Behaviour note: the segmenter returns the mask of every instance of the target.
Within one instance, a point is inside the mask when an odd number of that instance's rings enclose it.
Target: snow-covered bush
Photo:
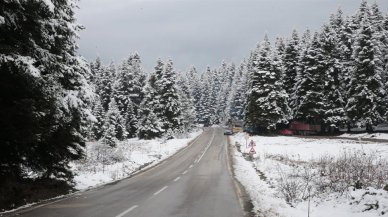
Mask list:
[[[324,155],[315,160],[307,161],[295,160],[286,155],[276,154],[264,154],[264,160],[256,159],[255,164],[258,165],[264,161],[269,160],[277,162],[276,177],[273,181],[280,196],[284,198],[286,202],[292,205],[303,200],[307,199],[311,196],[321,195],[325,193],[340,193],[341,195],[350,190],[373,188],[376,189],[383,189],[388,183],[388,160],[379,156],[376,150],[368,152],[361,150],[345,150],[336,157],[329,155]]]
[[[373,187],[377,189],[382,189],[388,183],[388,160],[379,156],[377,151],[369,152],[358,150],[348,150],[342,152],[338,158],[332,158],[328,156],[321,158],[316,164],[322,178],[326,178],[330,183],[333,191],[343,191],[350,187],[358,189],[369,187]]]

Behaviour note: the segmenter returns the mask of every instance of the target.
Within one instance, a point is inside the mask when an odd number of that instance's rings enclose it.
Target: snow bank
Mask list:
[[[180,139],[173,139],[165,141],[163,139],[149,140],[130,139],[119,143],[116,148],[111,148],[98,142],[90,142],[86,144],[86,158],[80,161],[73,162],[71,165],[72,169],[75,173],[74,181],[76,184],[76,189],[81,190],[93,187],[128,177],[135,172],[138,171],[144,167],[154,165],[169,157],[185,146],[202,132],[203,131],[197,131],[190,134],[188,138]]]
[[[305,139],[295,137],[279,136],[270,137],[262,136],[257,136],[249,138],[247,143],[244,137],[244,134],[241,133],[234,136],[232,141],[242,144],[241,148],[244,153],[248,153],[250,148],[245,146],[252,140],[255,140],[257,146],[255,148],[258,153],[254,156],[263,158],[267,154],[280,155],[284,155],[294,160],[308,160],[320,157],[324,155],[330,155],[337,156],[346,150],[350,150],[379,151],[382,157],[388,158],[388,143],[377,143],[362,141],[356,141],[329,139]]]
[[[370,134],[366,133],[356,134],[350,134],[346,133],[339,136],[337,137],[342,138],[351,138],[368,139],[381,139],[388,140],[388,133],[376,133]]]
[[[314,139],[304,139],[293,137],[286,137],[282,136],[272,137],[257,136],[249,138],[248,143],[251,139],[256,142],[256,154],[251,161],[247,154],[249,150],[243,133],[232,137],[235,176],[245,188],[252,200],[256,216],[275,217],[273,216],[294,217],[306,216],[310,210],[310,216],[319,217],[335,216],[348,217],[365,217],[380,216],[388,213],[388,191],[368,187],[363,189],[345,188],[344,192],[327,191],[319,188],[322,184],[321,174],[317,169],[309,166],[314,164],[322,156],[330,157],[328,161],[334,160],[345,151],[362,151],[366,153],[372,151],[384,159],[388,159],[388,144],[344,140]],[[290,193],[295,193],[295,199],[290,201],[285,198],[284,189]],[[236,148],[236,144],[241,144],[241,152]],[[307,178],[311,178],[306,182],[300,181]]]

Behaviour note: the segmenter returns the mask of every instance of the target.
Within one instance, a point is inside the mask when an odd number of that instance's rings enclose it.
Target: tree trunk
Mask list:
[[[367,133],[371,134],[372,132],[373,134],[373,128],[372,124],[368,123],[366,126],[366,129]]]

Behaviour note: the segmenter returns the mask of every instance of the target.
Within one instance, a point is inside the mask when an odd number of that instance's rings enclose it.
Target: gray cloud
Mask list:
[[[219,65],[222,60],[233,61],[239,63],[266,33],[272,38],[276,36],[289,36],[293,28],[302,31],[307,27],[315,30],[328,20],[330,13],[335,12],[340,6],[347,15],[353,14],[359,5],[360,0],[81,0],[80,8],[77,12],[78,21],[87,28],[80,33],[79,50],[80,54],[92,61],[98,55],[107,62],[113,59],[119,62],[130,53],[136,51],[140,53],[146,69],[152,69],[157,58],[172,58],[177,69],[184,69],[194,65],[202,70],[208,65],[215,67]],[[388,7],[388,0],[376,0],[386,14]]]

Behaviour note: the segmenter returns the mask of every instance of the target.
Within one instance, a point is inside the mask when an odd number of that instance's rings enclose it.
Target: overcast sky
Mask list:
[[[93,60],[99,55],[107,64],[111,61],[120,62],[131,53],[137,51],[141,56],[144,67],[148,70],[152,70],[158,58],[166,59],[171,58],[179,71],[194,65],[201,71],[208,65],[214,67],[219,66],[222,60],[231,61],[238,63],[249,54],[250,50],[263,38],[266,33],[272,38],[279,36],[289,36],[294,28],[302,32],[306,27],[315,30],[328,20],[329,15],[341,7],[346,15],[353,14],[362,0],[80,0],[80,8],[77,12],[78,21],[87,28],[80,33],[79,53],[89,60]],[[382,10],[387,14],[388,6],[388,0],[376,0]]]

